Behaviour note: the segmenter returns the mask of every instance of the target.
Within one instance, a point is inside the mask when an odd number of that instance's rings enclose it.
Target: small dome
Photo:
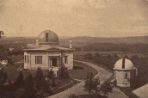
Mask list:
[[[114,68],[114,69],[123,70],[131,70],[135,68],[134,65],[131,60],[130,60],[126,58],[122,58],[120,59],[115,63]]]
[[[38,39],[39,44],[58,44],[59,43],[59,39],[56,33],[50,30],[46,30],[42,32],[41,31],[41,35],[40,33],[37,39]]]

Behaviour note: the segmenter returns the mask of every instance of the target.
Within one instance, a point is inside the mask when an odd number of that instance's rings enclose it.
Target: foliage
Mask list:
[[[43,90],[45,87],[45,82],[46,84],[45,80],[42,69],[40,68],[38,68],[36,72],[35,79],[35,85],[36,89],[41,90]]]
[[[132,83],[133,87],[138,87],[144,85],[146,82],[147,84],[148,78],[147,79],[148,75],[148,57],[138,57],[138,55],[135,55],[131,57],[131,59],[133,62],[135,66],[138,70],[136,71],[138,71],[136,79],[137,81],[132,81],[134,82],[133,85]],[[141,81],[138,81],[139,79]]]
[[[105,83],[101,85],[101,93],[102,91],[104,95],[106,95],[110,92],[112,92],[112,88],[109,82],[105,82]]]
[[[55,77],[54,71],[50,70],[49,72],[48,70],[48,76],[46,76],[50,79],[56,78]]]
[[[85,88],[89,93],[90,95],[93,90],[97,93],[99,89],[98,88],[100,84],[100,80],[98,79],[94,79],[93,77],[95,76],[91,73],[88,73],[87,76],[87,78],[85,82]]]
[[[33,78],[30,72],[29,74],[25,79],[24,88],[24,92],[21,98],[37,98],[36,93],[36,91],[34,87],[34,83]]]
[[[18,77],[16,79],[15,84],[17,87],[21,87],[24,83],[24,76],[22,71],[20,71]]]
[[[0,71],[0,85],[3,85],[6,81],[8,77],[6,71],[2,68]]]
[[[8,57],[10,54],[9,50],[3,46],[0,46],[0,60],[7,59],[8,59]]]
[[[75,94],[72,94],[68,97],[71,98],[78,98]]]
[[[61,67],[61,69],[59,71],[59,78],[62,79],[69,79],[70,78],[67,68],[63,67]]]
[[[86,53],[85,56],[86,59],[92,59],[92,54],[90,53]]]
[[[92,94],[93,91],[95,91],[95,94],[98,95],[98,93],[102,92],[105,96],[106,95],[113,90],[112,89],[112,88],[109,82],[104,82],[106,83],[100,84],[100,82],[99,77],[95,78],[94,79],[94,75],[92,73],[88,73],[87,76],[87,78],[85,82],[85,87],[84,85],[85,89],[90,93],[88,94]]]

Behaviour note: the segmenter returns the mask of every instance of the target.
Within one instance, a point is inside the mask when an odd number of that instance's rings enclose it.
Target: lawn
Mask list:
[[[68,98],[107,98],[109,97],[99,95],[93,94],[89,94],[91,95],[88,94],[86,95],[81,95],[75,96],[77,95],[72,95]]]
[[[86,80],[87,73],[92,72],[90,73],[97,74],[97,71],[94,69],[82,63],[74,61],[74,69],[69,71],[70,76],[75,79]]]
[[[66,89],[71,87],[77,83],[79,82],[76,81],[72,79],[77,79],[84,80],[86,79],[87,73],[92,72],[94,74],[98,73],[97,72],[97,71],[90,67],[84,64],[76,62],[74,62],[74,68],[73,70],[69,70],[68,72],[70,76],[70,78],[68,79],[57,79],[59,78],[55,79],[56,86],[55,84],[54,88],[53,86],[51,90],[52,90],[52,94],[55,94],[60,92]],[[21,66],[22,68],[23,63],[18,63],[17,59],[16,62],[17,63],[11,64],[10,64],[3,69],[6,71],[6,72],[8,76],[8,80],[7,78],[8,84],[11,80],[11,83],[15,83],[16,79],[19,74],[19,70]],[[24,91],[23,85],[22,87],[20,87],[14,91],[12,90],[11,92],[16,93],[16,95],[21,95]],[[27,70],[23,70],[23,73],[25,77],[27,76],[29,71]],[[36,71],[31,72],[33,73],[33,78],[34,76],[36,72]],[[43,70],[44,75],[46,72],[47,74],[47,70],[45,71]],[[47,96],[51,95],[51,92],[50,94],[46,93]],[[49,81],[50,85],[52,82],[53,81]],[[9,94],[10,91],[8,91]]]

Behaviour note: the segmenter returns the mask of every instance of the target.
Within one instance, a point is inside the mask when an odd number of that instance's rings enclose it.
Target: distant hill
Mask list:
[[[99,43],[97,44],[101,43],[105,43],[118,44],[122,43],[127,44],[148,44],[148,36],[143,36],[129,37],[113,38],[105,38],[93,37],[89,37],[86,36],[82,37],[69,37],[61,38],[60,41],[61,45],[67,45],[69,44],[69,40],[72,40],[73,42],[74,47],[75,45],[78,46],[80,45],[81,46],[85,45]],[[20,44],[25,45],[23,44],[33,43],[35,42],[35,38],[21,37],[8,37],[0,39],[0,44]]]
[[[86,37],[74,37],[61,39],[61,44],[66,44],[67,43],[68,45],[68,41],[71,40],[73,41],[73,45],[85,45],[97,43],[99,44],[100,43],[104,43],[119,44],[121,43],[124,44],[122,43],[127,44],[148,44],[148,36],[143,36],[129,37],[114,38],[104,38],[92,37],[88,37],[84,36]]]
[[[60,42],[61,46],[65,46],[68,47],[69,45],[69,40],[72,40],[73,46],[76,49],[74,50],[83,51],[81,50],[88,51],[120,51],[141,52],[147,52],[148,48],[148,36],[141,36],[133,37],[115,38],[104,38],[92,37],[88,37],[84,36],[86,37],[62,37],[60,40]],[[26,48],[27,43],[28,44],[35,43],[35,38],[19,37],[8,37],[0,39],[0,45],[2,45],[9,48],[14,48],[19,49]]]

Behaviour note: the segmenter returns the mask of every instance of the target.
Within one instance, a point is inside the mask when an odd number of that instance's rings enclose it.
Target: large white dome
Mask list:
[[[130,60],[126,58],[122,58],[120,59],[115,63],[114,68],[114,69],[121,70],[131,70],[135,68],[134,65],[131,60]]]

